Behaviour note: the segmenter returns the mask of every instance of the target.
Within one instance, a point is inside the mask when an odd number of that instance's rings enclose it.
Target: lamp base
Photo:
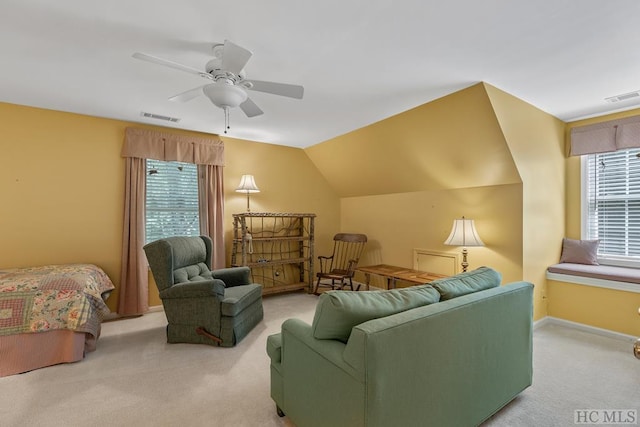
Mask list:
[[[462,266],[462,273],[467,272],[467,267],[468,269],[469,263],[467,262],[467,258],[468,252],[467,248],[463,248],[462,252],[463,258],[463,260],[461,264]]]

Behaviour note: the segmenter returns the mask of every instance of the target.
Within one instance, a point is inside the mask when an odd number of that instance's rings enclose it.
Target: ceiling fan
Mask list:
[[[206,63],[204,70],[200,70],[168,60],[139,52],[132,54],[134,58],[162,65],[179,70],[198,75],[210,81],[206,84],[168,98],[172,101],[186,102],[202,94],[208,97],[212,103],[225,111],[225,134],[228,127],[228,109],[239,107],[249,117],[254,117],[264,113],[248,96],[246,90],[251,90],[298,99],[302,99],[304,90],[302,86],[275,82],[246,79],[244,68],[253,53],[225,39],[223,44],[213,44],[213,58]]]

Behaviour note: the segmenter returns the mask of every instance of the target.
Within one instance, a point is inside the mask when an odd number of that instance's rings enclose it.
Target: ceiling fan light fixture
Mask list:
[[[203,91],[213,104],[223,109],[228,108],[236,108],[247,99],[247,94],[244,89],[234,85],[221,82],[216,82],[204,87]]]
[[[254,80],[246,80],[246,74],[244,68],[252,56],[252,52],[227,40],[223,44],[217,43],[213,46],[213,58],[206,63],[204,70],[198,69],[168,60],[139,52],[135,52],[132,56],[137,59],[161,65],[205,78],[210,82],[168,98],[172,101],[187,102],[203,94],[208,97],[213,104],[225,111],[225,134],[228,127],[228,120],[229,110],[239,107],[247,117],[255,117],[263,114],[262,110],[248,97],[247,90],[260,92],[297,99],[302,99],[304,91],[303,86],[268,81]]]

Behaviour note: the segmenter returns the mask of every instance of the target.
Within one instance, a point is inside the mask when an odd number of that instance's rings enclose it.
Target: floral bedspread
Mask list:
[[[97,338],[99,334],[101,321],[109,311],[100,294],[114,289],[114,285],[104,271],[95,265],[85,264],[66,264],[4,270],[0,270],[0,335],[4,335],[64,329],[90,333]]]

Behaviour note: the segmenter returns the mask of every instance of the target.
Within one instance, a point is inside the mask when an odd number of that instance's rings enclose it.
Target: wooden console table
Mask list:
[[[425,284],[437,279],[448,277],[445,275],[437,274],[384,264],[368,266],[358,267],[355,270],[364,273],[365,277],[367,290],[369,290],[370,278],[371,274],[385,277],[387,280],[387,289],[392,289],[396,288],[396,281],[399,280],[409,282],[413,284]]]

